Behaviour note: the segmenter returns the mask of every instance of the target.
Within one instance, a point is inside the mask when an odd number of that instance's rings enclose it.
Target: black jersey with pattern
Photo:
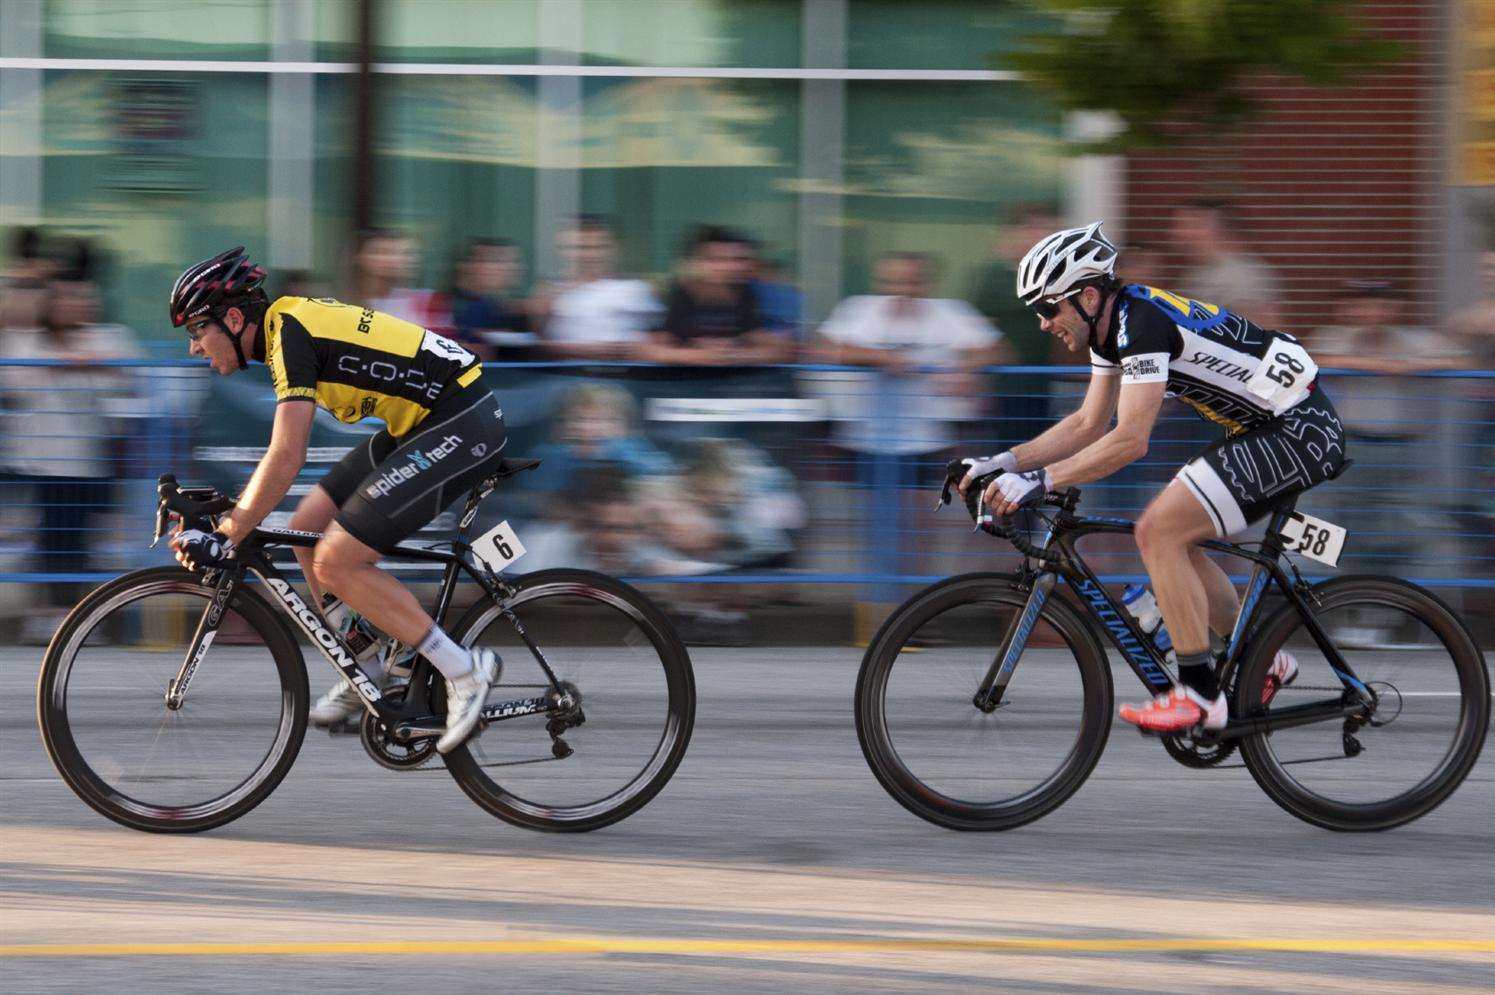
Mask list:
[[[1264,328],[1217,305],[1201,302],[1141,284],[1125,285],[1118,294],[1109,332],[1103,345],[1091,350],[1092,375],[1121,375],[1123,384],[1165,382],[1168,396],[1175,396],[1205,418],[1225,426],[1233,436],[1275,417],[1277,413],[1264,398],[1247,388],[1274,342],[1297,342],[1293,335]]]
[[[402,437],[426,418],[444,392],[457,390],[480,378],[479,358],[453,341],[421,327],[383,313],[325,298],[280,297],[267,310],[264,323],[264,356],[278,400],[311,399],[339,420],[350,423],[371,417],[383,420],[392,436]]]

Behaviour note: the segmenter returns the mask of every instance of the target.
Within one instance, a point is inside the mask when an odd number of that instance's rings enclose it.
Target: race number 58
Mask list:
[[[1285,550],[1337,567],[1347,533],[1345,529],[1330,522],[1299,512],[1294,512],[1283,527],[1280,534],[1285,543]]]

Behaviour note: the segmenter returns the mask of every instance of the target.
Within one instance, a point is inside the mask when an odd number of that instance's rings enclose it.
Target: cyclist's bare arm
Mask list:
[[[1165,382],[1124,385],[1120,387],[1116,426],[1072,456],[1047,466],[1051,488],[1056,490],[1101,479],[1134,462],[1146,454],[1151,433],[1163,400],[1167,386]],[[1115,383],[1120,381],[1120,376],[1103,378]]]
[[[218,530],[235,543],[242,541],[284,498],[305,462],[309,438],[316,407],[311,400],[291,399],[277,404],[270,444],[233,509],[220,521]]]
[[[1018,470],[1024,471],[1048,466],[1068,458],[1092,445],[1106,433],[1106,429],[1116,411],[1120,378],[1116,376],[1092,376],[1081,407],[1052,426],[1030,442],[1016,446],[1012,451],[1018,460]]]

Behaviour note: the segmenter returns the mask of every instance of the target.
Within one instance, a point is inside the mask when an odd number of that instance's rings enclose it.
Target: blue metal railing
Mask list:
[[[854,367],[802,364],[727,372],[571,361],[487,364],[484,375],[503,400],[511,436],[509,453],[547,457],[545,471],[486,502],[483,521],[507,517],[536,539],[527,568],[581,560],[645,582],[856,585],[874,600],[891,600],[895,589],[971,569],[1004,569],[1017,555],[971,533],[962,513],[929,514],[945,460],[959,453],[987,453],[1034,435],[1079,404],[1089,375],[1084,367],[995,367],[945,395],[939,370],[900,379]],[[118,360],[84,366],[49,360],[0,360],[0,583],[92,583],[166,556],[145,552],[155,477],[166,470],[232,491],[242,486],[267,441],[274,405],[263,370],[217,379],[195,360]],[[1350,529],[1341,571],[1396,573],[1437,588],[1495,589],[1495,371],[1469,369],[1390,378],[1350,371],[1325,371],[1321,381],[1345,418],[1354,466],[1345,476],[1306,495],[1300,506]],[[1160,418],[1148,457],[1084,490],[1082,511],[1132,517],[1217,430],[1170,401]],[[280,515],[347,449],[371,430],[318,416],[308,466]],[[1142,580],[1141,563],[1129,543],[1096,541],[1086,552],[1107,580]],[[599,495],[578,490],[577,477],[617,490]],[[603,534],[595,523],[604,519],[623,536]],[[429,534],[450,530],[449,514]]]

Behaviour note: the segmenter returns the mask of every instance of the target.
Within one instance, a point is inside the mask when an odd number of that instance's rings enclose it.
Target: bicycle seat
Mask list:
[[[541,464],[541,459],[530,459],[522,458],[512,459],[504,457],[499,462],[492,472],[482,482],[480,486],[490,489],[500,481],[516,475],[522,472],[535,469]]]

